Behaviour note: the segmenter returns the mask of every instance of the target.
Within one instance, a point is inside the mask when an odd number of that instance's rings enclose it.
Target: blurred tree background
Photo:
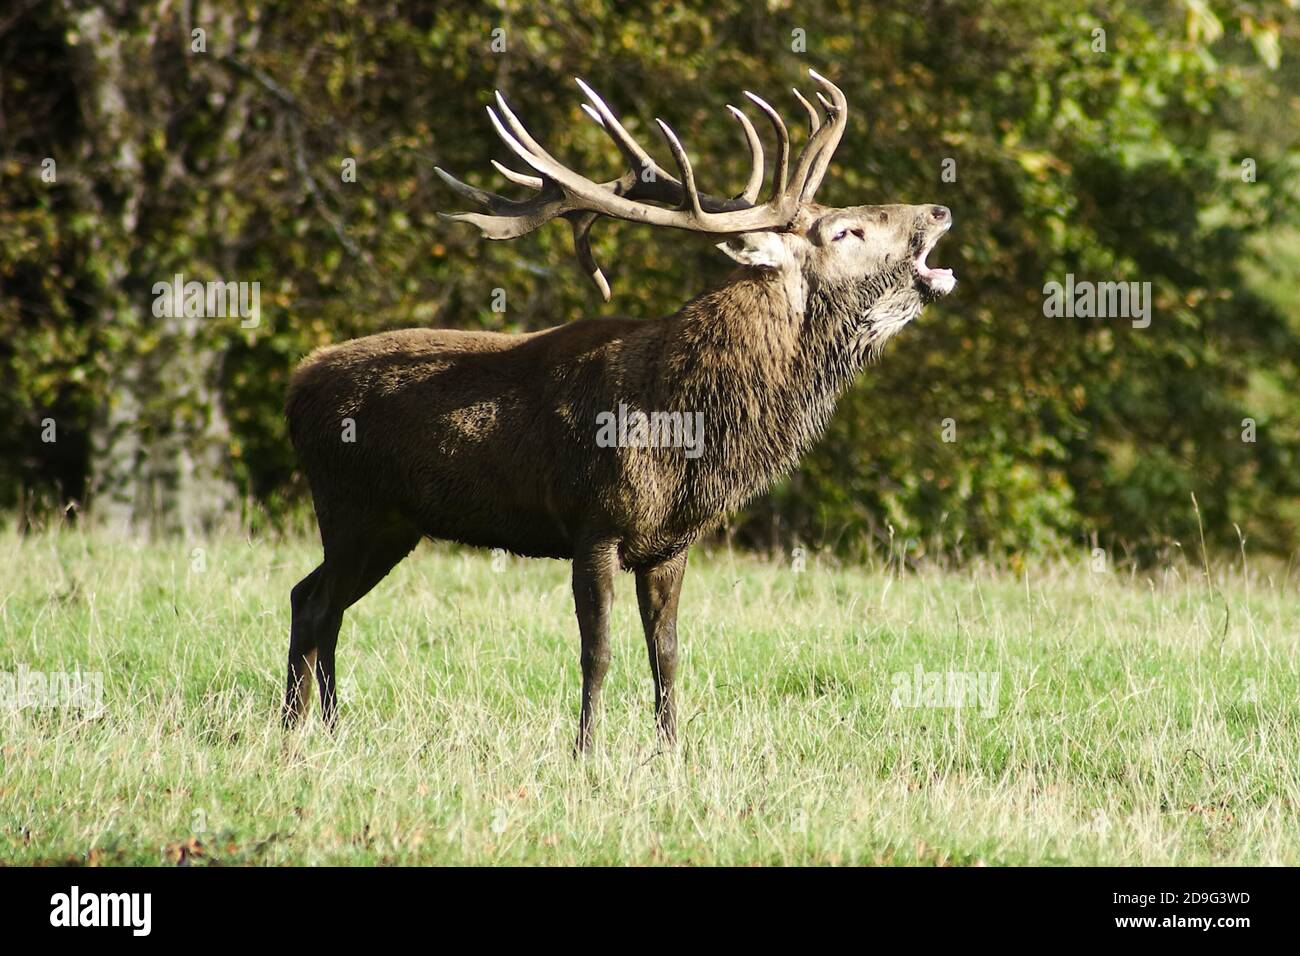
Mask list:
[[[787,89],[816,67],[846,89],[853,116],[819,199],[826,203],[941,202],[954,209],[955,227],[933,259],[957,270],[959,288],[893,343],[844,401],[830,431],[799,472],[727,528],[738,542],[763,547],[831,547],[850,554],[884,543],[913,555],[1004,555],[1094,543],[1141,560],[1204,535],[1219,546],[1290,555],[1300,542],[1300,228],[1300,77],[1296,2],[1003,0],[859,3],[848,0],[718,0],[687,3],[362,0],[8,0],[0,14],[0,504],[24,524],[75,515],[127,532],[197,532],[229,521],[276,526],[301,507],[304,495],[280,413],[289,371],[311,347],[382,329],[419,325],[527,331],[590,314],[664,315],[726,273],[730,263],[703,240],[610,222],[597,226],[594,245],[615,290],[606,307],[573,264],[568,230],[559,224],[512,243],[490,244],[435,213],[464,207],[432,174],[435,163],[487,188],[512,193],[487,160],[509,160],[482,108],[501,88],[541,142],[595,179],[620,171],[608,138],[582,114],[574,75],[591,80],[641,141],[668,162],[652,120],[661,115],[680,133],[709,192],[738,192],[748,159],[726,105],[751,88],[777,105],[792,124],[801,114]],[[1151,326],[1116,318],[1045,318],[1043,286],[1071,273],[1079,279],[1152,283]],[[260,321],[155,317],[154,283],[189,279],[260,282]]]

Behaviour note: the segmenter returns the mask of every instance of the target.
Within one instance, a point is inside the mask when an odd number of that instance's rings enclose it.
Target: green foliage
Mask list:
[[[94,468],[90,454],[60,462],[32,436],[51,412],[90,444],[99,411],[115,402],[124,365],[178,348],[154,326],[142,288],[172,273],[262,282],[261,327],[205,326],[191,344],[218,357],[228,459],[245,494],[276,510],[301,495],[279,410],[289,370],[311,347],[357,334],[415,324],[513,330],[541,328],[588,314],[663,315],[722,275],[728,265],[707,243],[609,222],[596,226],[595,248],[616,293],[604,308],[573,264],[567,230],[557,225],[512,243],[491,244],[435,215],[460,206],[431,172],[435,163],[491,189],[510,192],[486,161],[508,159],[482,112],[491,89],[503,89],[547,148],[596,176],[614,174],[616,153],[582,113],[574,74],[592,80],[640,140],[664,158],[652,121],[662,115],[682,135],[708,190],[726,193],[744,181],[746,155],[723,106],[751,88],[796,116],[785,90],[814,66],[846,89],[854,116],[819,198],[830,204],[939,201],[954,209],[955,227],[934,259],[957,270],[959,289],[899,337],[845,400],[829,433],[795,477],[739,518],[732,530],[748,543],[832,545],[852,553],[880,541],[913,554],[1010,553],[1090,540],[1143,557],[1198,536],[1235,548],[1238,528],[1260,548],[1287,554],[1300,542],[1299,430],[1294,417],[1300,354],[1295,182],[1297,105],[1296,24],[1287,4],[1113,2],[1082,7],[1062,0],[955,0],[921,15],[914,3],[785,2],[496,4],[391,2],[241,3],[195,3],[192,25],[170,4],[105,4],[122,44],[155,67],[131,77],[137,101],[172,103],[171,119],[140,138],[151,215],[127,236],[112,217],[116,172],[82,117],[70,13],[39,4],[0,37],[6,134],[0,216],[0,497],[8,506],[61,480],[65,496]],[[1097,281],[1151,282],[1155,306],[1149,329],[1118,319],[1045,318],[1042,286],[1069,273]],[[182,410],[178,430],[203,431],[204,413],[167,385],[144,401]],[[43,185],[37,165],[45,155],[66,156],[69,181]],[[296,106],[222,60],[229,56],[271,80]],[[191,26],[209,30],[209,54],[189,53]],[[232,127],[229,104],[242,95],[248,122]],[[345,158],[357,160],[356,183],[339,175]],[[1243,419],[1256,422],[1257,441],[1242,442]],[[793,30],[806,31],[806,53],[792,51]],[[496,288],[506,290],[506,313],[491,310]],[[1256,182],[1240,175],[1245,158],[1257,164]],[[942,178],[944,160],[955,161],[956,181]],[[498,28],[507,51],[491,50]]]

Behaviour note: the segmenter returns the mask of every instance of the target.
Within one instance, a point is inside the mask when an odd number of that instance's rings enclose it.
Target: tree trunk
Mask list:
[[[208,85],[230,81],[215,65],[216,48],[234,43],[235,25],[229,12],[209,17],[209,51],[197,54],[189,48],[188,6],[179,15],[166,4],[137,4],[130,0],[93,4],[68,1],[64,6],[76,41],[68,47],[83,108],[84,138],[70,192],[82,209],[99,223],[93,249],[103,263],[95,323],[106,395],[93,431],[88,511],[94,521],[118,533],[200,533],[235,519],[238,497],[229,466],[229,428],[220,390],[221,371],[230,336],[238,333],[238,319],[154,316],[152,287],[180,272],[189,280],[209,281],[235,277],[204,274],[204,263],[176,259],[175,235],[209,235],[206,204],[183,197],[227,178],[248,113],[242,92],[223,89],[215,95]],[[171,141],[177,129],[194,130],[190,134],[221,143],[216,159],[194,170],[185,164],[186,143]],[[175,119],[225,100],[211,124],[177,123]],[[150,138],[167,136],[161,161]]]

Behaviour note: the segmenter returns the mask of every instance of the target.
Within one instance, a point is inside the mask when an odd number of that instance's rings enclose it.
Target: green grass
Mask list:
[[[0,863],[196,864],[507,863],[606,864],[1300,864],[1297,641],[1300,619],[1295,580],[1224,568],[1210,581],[1194,566],[1132,575],[1092,573],[1086,560],[1014,573],[987,568],[913,573],[828,567],[811,558],[806,572],[725,552],[695,556],[682,594],[679,746],[662,752],[652,731],[650,678],[629,575],[619,580],[611,667],[596,753],[576,762],[571,756],[578,690],[577,638],[564,563],[511,559],[495,571],[490,556],[423,546],[346,617],[339,647],[343,724],[333,737],[313,720],[287,737],[278,725],[291,585],[317,562],[314,544],[263,540],[136,544],[65,532],[25,539],[0,534],[0,671],[102,672],[104,713],[91,717],[75,709],[0,708]],[[892,706],[896,674],[924,670],[998,674],[997,709]]]

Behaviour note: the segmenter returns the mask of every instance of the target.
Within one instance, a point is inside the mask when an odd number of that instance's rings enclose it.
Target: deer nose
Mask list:
[[[931,206],[930,215],[934,221],[939,223],[948,222],[951,218],[951,213],[948,207],[940,205]]]

